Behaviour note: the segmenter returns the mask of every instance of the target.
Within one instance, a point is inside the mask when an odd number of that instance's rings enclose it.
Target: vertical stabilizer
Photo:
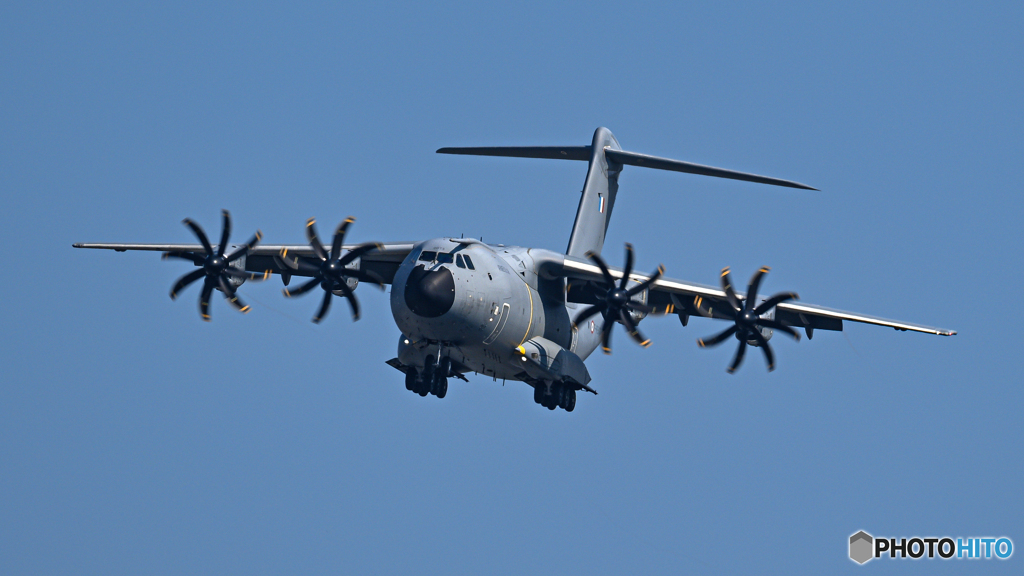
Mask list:
[[[628,165],[801,189],[817,190],[807,185],[792,181],[622,150],[614,135],[606,128],[600,127],[595,131],[591,146],[523,146],[501,147],[449,147],[438,149],[437,153],[448,154],[494,156],[589,161],[589,167],[566,254],[583,258],[590,251],[600,254],[618,190],[618,177],[624,165]]]
[[[618,189],[618,178],[623,166],[608,159],[604,150],[621,150],[618,142],[609,129],[601,127],[595,131],[590,151],[589,169],[587,174],[566,254],[574,256],[583,257],[589,250],[600,254]]]

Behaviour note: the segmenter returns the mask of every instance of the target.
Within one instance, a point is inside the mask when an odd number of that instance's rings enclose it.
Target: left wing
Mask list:
[[[842,331],[844,320],[890,327],[902,331],[912,331],[945,336],[955,335],[957,331],[892,320],[801,303],[790,301],[777,304],[775,319],[789,326],[805,328],[809,336],[814,329]],[[647,305],[654,307],[656,313],[671,313],[679,315],[684,324],[691,315],[702,315],[715,316],[715,311],[730,307],[726,293],[719,288],[660,277],[651,284]],[[585,282],[601,283],[603,276],[601,269],[590,261],[567,255],[550,255],[545,260],[544,269],[547,274]],[[640,284],[650,277],[631,273],[629,279]],[[608,268],[615,279],[622,279],[622,270]],[[738,297],[744,300],[744,294],[740,293]],[[725,313],[717,317],[727,318]]]

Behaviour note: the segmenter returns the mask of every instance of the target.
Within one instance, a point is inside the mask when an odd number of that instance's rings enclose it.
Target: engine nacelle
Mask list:
[[[247,255],[243,254],[239,258],[228,264],[229,267],[245,272],[245,267]],[[244,278],[228,277],[227,280],[230,285],[235,289],[241,286],[245,280]],[[231,251],[237,250],[238,246],[232,245],[231,247]]]
[[[770,340],[775,330],[761,326],[757,328],[766,341]],[[774,320],[775,316],[775,309],[774,307],[759,316],[764,319]],[[747,341],[747,343],[753,346],[759,346],[759,344],[756,340],[752,339]],[[762,298],[759,303],[764,301],[767,299]]]
[[[640,304],[647,305],[649,296],[649,290],[645,289],[631,297],[631,301],[636,302]],[[630,310],[629,313],[634,322],[638,323],[646,317],[647,313],[637,310]],[[638,282],[630,281],[627,284],[626,288],[631,289],[639,284]]]

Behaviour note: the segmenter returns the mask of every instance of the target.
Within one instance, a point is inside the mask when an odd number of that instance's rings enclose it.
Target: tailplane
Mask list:
[[[594,133],[592,144],[588,146],[550,147],[478,147],[440,148],[436,153],[589,161],[589,168],[566,254],[584,258],[587,252],[601,253],[604,240],[618,188],[618,177],[624,165],[629,165],[732,179],[809,190],[818,190],[801,183],[685,162],[622,150],[614,135],[607,128],[599,127]]]

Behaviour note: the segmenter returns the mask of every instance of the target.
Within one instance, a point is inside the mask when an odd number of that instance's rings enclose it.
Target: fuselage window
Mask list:
[[[438,253],[434,251],[422,251],[419,260],[422,261],[430,262],[436,259]]]
[[[471,270],[475,270],[474,264],[473,263],[469,255],[464,255],[463,257],[465,261],[467,268]]]
[[[460,268],[464,268],[466,267],[463,260],[463,256],[461,255],[456,255],[456,265]]]
[[[437,253],[437,262],[440,264],[448,264],[453,263],[454,259],[453,254],[449,253]]]

